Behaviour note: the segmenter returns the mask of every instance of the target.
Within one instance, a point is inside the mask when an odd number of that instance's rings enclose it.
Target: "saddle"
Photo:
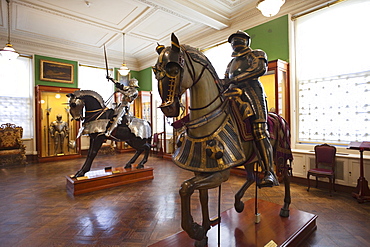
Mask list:
[[[223,95],[226,97],[229,102],[231,112],[235,120],[238,127],[238,129],[243,141],[250,141],[254,139],[253,135],[252,134],[252,129],[249,118],[254,115],[253,108],[252,108],[250,103],[245,101],[241,100],[241,96],[243,93],[242,89],[238,88],[229,88]]]

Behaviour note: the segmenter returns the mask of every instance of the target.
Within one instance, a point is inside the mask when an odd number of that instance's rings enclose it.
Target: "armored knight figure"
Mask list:
[[[64,138],[68,138],[69,132],[68,123],[62,120],[62,115],[58,113],[57,118],[57,119],[50,124],[50,128],[49,129],[51,137],[54,139],[54,151],[56,156],[59,153],[64,153]],[[57,151],[61,150],[60,151],[60,152]]]
[[[129,85],[125,86],[119,83],[115,83],[115,86],[120,93],[122,93],[122,101],[119,106],[115,109],[115,115],[117,115],[113,118],[113,122],[106,132],[107,137],[111,136],[112,131],[116,128],[121,121],[123,116],[129,112],[129,105],[136,99],[138,95],[138,91],[137,88],[139,88],[137,79],[134,78],[129,80]]]
[[[258,150],[261,156],[262,162],[262,169],[264,173],[264,177],[259,183],[259,187],[269,187],[279,184],[273,170],[273,153],[271,144],[269,140],[269,134],[267,128],[267,106],[266,97],[263,86],[259,80],[259,77],[266,73],[267,67],[267,57],[265,52],[261,50],[252,50],[250,47],[250,37],[246,32],[238,31],[229,36],[228,41],[233,48],[232,59],[228,65],[225,73],[224,86],[229,87],[229,91],[236,87],[242,90],[241,100],[250,104],[253,110],[254,114],[251,118],[250,122],[252,126],[252,133]]]

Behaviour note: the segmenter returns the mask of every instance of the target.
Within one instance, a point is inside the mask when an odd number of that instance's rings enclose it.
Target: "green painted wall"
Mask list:
[[[140,72],[131,70],[130,73],[130,78],[136,78],[139,82],[139,86],[141,86],[141,81],[140,83],[139,76]]]
[[[251,37],[251,49],[261,49],[266,52],[268,57],[268,61],[279,59],[289,62],[289,47],[288,24],[288,15],[283,16],[265,23],[247,30],[246,31]]]
[[[36,55],[34,56],[35,78],[35,85],[42,85],[49,86],[64,87],[77,88],[78,82],[78,62],[74,61],[55,58]],[[40,80],[40,60],[54,61],[55,62],[71,64],[73,65],[73,83],[67,83],[48,81],[44,80]]]
[[[152,89],[152,84],[151,86],[152,80],[152,75],[151,68],[149,68],[139,71],[130,70],[130,78],[135,78],[138,80],[140,88],[139,87],[139,91],[151,91]],[[118,72],[118,68],[114,68],[115,74],[116,76]],[[116,78],[115,78],[116,80],[118,79]]]
[[[134,75],[133,73],[131,77],[136,77],[134,78],[138,79],[140,88],[138,89],[141,91],[152,91],[152,69],[150,66],[149,68],[142,70],[138,72]]]

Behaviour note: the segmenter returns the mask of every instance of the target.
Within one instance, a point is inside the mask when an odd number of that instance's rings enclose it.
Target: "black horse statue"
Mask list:
[[[259,161],[258,156],[258,151],[254,146],[254,139],[247,141],[241,138],[237,116],[232,97],[225,97],[218,77],[212,65],[203,53],[192,47],[180,44],[176,36],[172,33],[171,46],[158,45],[156,50],[159,55],[157,62],[153,69],[157,79],[159,92],[162,99],[161,110],[168,117],[178,117],[180,110],[180,97],[186,90],[190,89],[190,97],[189,116],[177,121],[176,125],[181,125],[184,130],[177,140],[177,148],[172,157],[175,164],[180,167],[194,172],[195,176],[183,182],[180,189],[181,205],[181,225],[191,238],[195,239],[195,246],[207,246],[207,233],[211,226],[219,220],[209,220],[208,201],[208,189],[219,187],[222,183],[228,180],[231,168],[243,165],[247,172],[247,179],[245,183],[235,195],[235,208],[237,212],[243,212],[244,204],[241,200],[247,188],[257,180],[254,174],[254,164]],[[272,112],[269,116],[270,135],[275,139],[271,140],[274,153],[274,161],[278,171],[282,174],[285,187],[284,205],[280,212],[280,216],[285,217],[289,216],[290,195],[289,172],[291,168],[287,161],[292,159],[290,147],[290,135],[289,128],[284,119]],[[199,190],[200,200],[202,211],[202,225],[194,222],[191,212],[191,196],[195,190]]]
[[[121,124],[119,124],[112,134],[114,137],[106,137],[105,133],[110,124],[114,114],[114,110],[106,107],[103,99],[99,94],[94,91],[88,90],[79,90],[72,93],[68,94],[70,111],[73,120],[83,120],[82,128],[80,130],[77,138],[82,134],[88,134],[90,137],[90,144],[86,160],[82,167],[75,175],[75,177],[82,177],[86,172],[90,171],[92,163],[103,143],[107,139],[112,139],[115,141],[125,141],[137,151],[125,166],[125,168],[131,168],[136,159],[144,152],[144,157],[138,165],[137,168],[143,168],[147,161],[150,149],[151,137],[151,127],[149,122],[126,114],[122,119]],[[85,116],[83,116],[83,110],[85,107]]]

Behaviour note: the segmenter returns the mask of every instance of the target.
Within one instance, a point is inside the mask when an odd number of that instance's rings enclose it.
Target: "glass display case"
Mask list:
[[[38,161],[47,161],[64,158],[73,158],[81,156],[80,143],[80,139],[76,140],[76,145],[73,149],[68,145],[70,141],[75,141],[79,127],[79,122],[73,121],[69,111],[68,101],[69,99],[66,95],[75,91],[79,88],[69,88],[37,85],[36,88],[36,141],[38,157]]]
[[[289,75],[289,64],[282,60],[275,60],[268,63],[268,71],[265,75],[260,77],[260,79],[264,87],[267,96],[267,100],[268,110],[276,113],[280,115],[290,124],[290,98]]]
[[[144,119],[152,123],[151,104],[152,99],[151,101],[152,96],[150,91],[139,91],[138,97],[135,100],[133,104],[134,106],[134,116],[138,118]]]

